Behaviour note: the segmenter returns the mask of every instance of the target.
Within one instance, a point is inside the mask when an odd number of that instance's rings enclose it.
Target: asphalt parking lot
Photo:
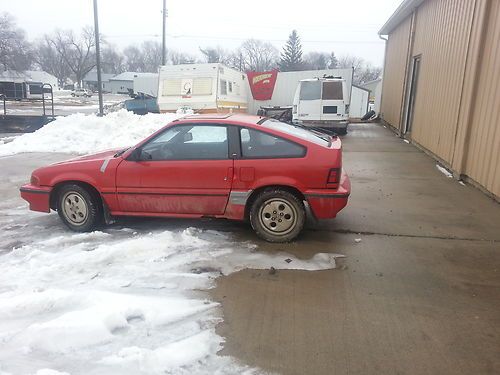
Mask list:
[[[117,224],[135,228],[159,227],[178,228],[190,226],[231,232],[237,240],[256,242],[259,251],[272,254],[284,251],[307,260],[319,252],[343,254],[336,269],[321,271],[279,270],[275,271],[246,269],[217,279],[217,286],[210,291],[211,298],[221,303],[224,320],[216,329],[226,340],[222,354],[232,355],[243,363],[271,372],[287,374],[500,374],[500,205],[473,187],[464,186],[442,174],[432,159],[411,145],[405,143],[388,130],[377,124],[351,125],[351,131],[344,139],[344,166],[351,177],[352,193],[349,204],[335,220],[319,223],[309,222],[307,229],[297,242],[289,244],[270,244],[257,240],[248,225],[223,221],[163,220],[130,220]],[[0,226],[11,220],[10,210],[23,204],[18,195],[17,187],[28,179],[32,168],[69,157],[64,154],[21,154],[0,159],[0,166],[5,179],[0,188],[2,196]],[[5,251],[21,245],[33,230],[17,213],[12,231],[0,237],[1,248]],[[26,211],[26,222],[34,223],[38,217],[37,234],[50,233],[58,222],[57,215],[30,214]]]

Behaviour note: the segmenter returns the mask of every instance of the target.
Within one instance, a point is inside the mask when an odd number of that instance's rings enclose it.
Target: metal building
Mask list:
[[[489,193],[498,200],[500,193],[500,0],[404,0],[378,33],[387,36],[381,109],[381,117],[403,136],[427,151],[452,170],[455,176],[465,178]]]

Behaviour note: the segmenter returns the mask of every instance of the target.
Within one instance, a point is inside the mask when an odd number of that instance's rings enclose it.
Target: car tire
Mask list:
[[[256,197],[251,206],[249,215],[252,227],[258,236],[267,241],[276,243],[289,242],[295,239],[303,229],[306,217],[305,209],[302,200],[292,193],[286,190],[277,188],[265,190]]]
[[[59,189],[57,197],[57,209],[59,216],[65,225],[73,231],[82,232],[87,232],[92,230],[102,221],[103,215],[102,206],[94,193],[89,191],[80,185],[72,184],[68,184]]]

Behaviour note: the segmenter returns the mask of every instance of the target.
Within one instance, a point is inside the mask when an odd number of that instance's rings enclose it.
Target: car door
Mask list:
[[[304,81],[301,81],[300,86],[299,98],[298,115],[298,121],[316,121],[320,120],[321,94],[321,81],[317,80],[308,80]]]
[[[117,169],[117,193],[121,211],[159,214],[202,215],[216,215],[224,213],[230,192],[233,172],[233,160],[228,157],[228,139],[226,126],[215,124],[181,124],[169,128],[139,148],[139,160],[124,160]]]
[[[343,89],[343,82],[339,80],[335,81],[322,81],[321,111],[321,115],[320,119],[323,121],[338,121],[344,119],[345,109],[345,105]]]

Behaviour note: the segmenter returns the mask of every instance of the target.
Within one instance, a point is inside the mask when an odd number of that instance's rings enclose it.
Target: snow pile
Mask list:
[[[106,232],[75,234],[55,227],[52,232],[1,255],[2,269],[0,278],[0,372],[39,374],[79,373],[92,374],[253,374],[259,371],[238,363],[234,358],[217,356],[224,339],[216,334],[215,327],[221,320],[218,304],[209,300],[201,291],[213,287],[215,279],[222,274],[228,274],[244,268],[321,270],[335,268],[335,254],[319,253],[309,260],[300,260],[287,253],[268,254],[257,251],[255,245],[249,242],[236,242],[230,235],[190,228],[179,231],[158,230],[150,233],[138,233],[130,229],[110,229]]]
[[[454,177],[453,176],[453,174],[445,168],[438,164],[436,164],[436,168],[447,177],[450,178]]]
[[[24,134],[5,144],[0,144],[0,156],[10,155],[25,152],[59,152],[83,154],[93,153],[100,150],[132,146],[181,115],[175,114],[149,114],[142,116],[136,115],[124,109],[101,117],[94,115],[76,114],[65,117],[60,117],[33,133]]]

